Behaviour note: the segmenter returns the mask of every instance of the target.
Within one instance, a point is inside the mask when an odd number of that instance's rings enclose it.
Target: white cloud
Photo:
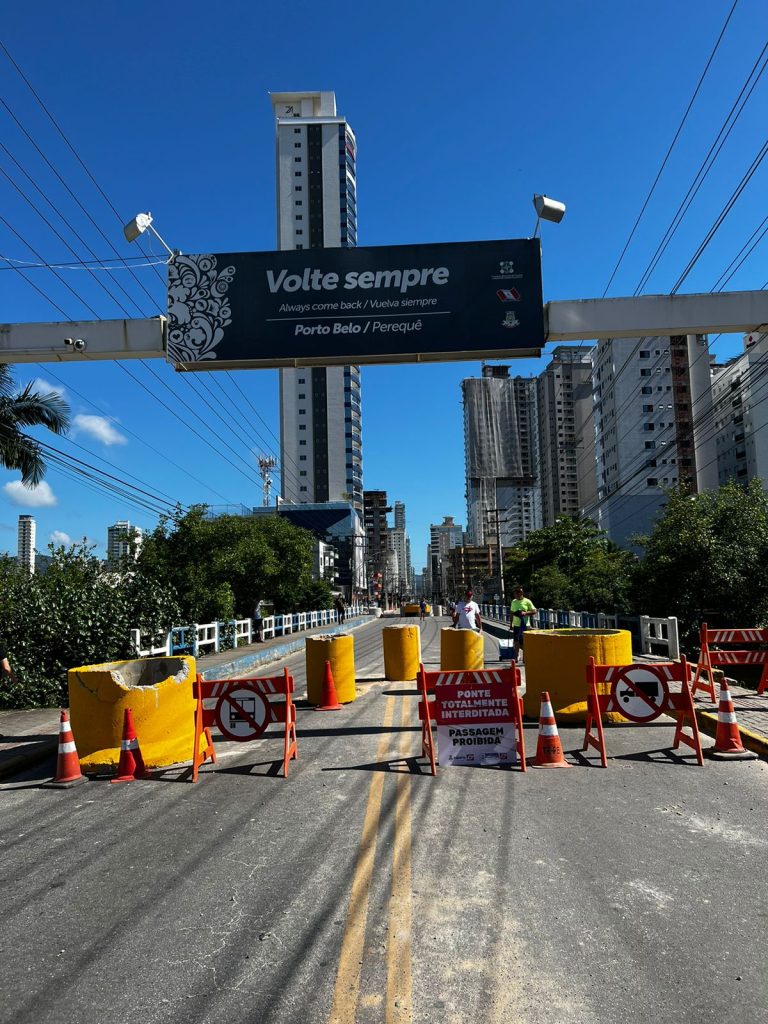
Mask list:
[[[20,507],[48,507],[56,505],[58,501],[48,483],[42,482],[36,487],[25,487],[20,479],[11,481],[5,484],[3,489],[9,500],[13,504]]]
[[[42,378],[36,378],[30,382],[32,389],[42,395],[57,395],[62,398],[66,398],[66,391],[64,387],[59,385],[54,385]]]
[[[55,530],[50,535],[49,540],[56,546],[70,547],[72,543],[71,537],[65,532],[59,530]]]
[[[79,414],[74,417],[72,430],[76,433],[83,433],[99,441],[108,446],[127,444],[127,438],[116,430],[109,419],[103,417],[92,415]]]

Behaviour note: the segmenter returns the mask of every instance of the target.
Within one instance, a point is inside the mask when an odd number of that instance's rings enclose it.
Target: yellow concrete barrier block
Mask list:
[[[475,671],[484,669],[484,640],[482,634],[470,629],[442,628],[441,633],[440,667],[442,671],[461,670],[468,670]]]
[[[591,656],[597,664],[612,665],[632,663],[631,634],[626,630],[573,628],[550,630],[526,630],[524,636],[524,655],[526,686],[524,698],[524,712],[527,717],[539,718],[541,692],[548,690],[558,723],[584,723],[586,716],[586,666]],[[608,720],[621,722],[626,720],[621,715],[609,713]]]
[[[388,681],[415,680],[417,676],[421,659],[421,632],[419,627],[415,625],[398,625],[385,627],[382,631],[385,677]]]
[[[306,660],[307,698],[312,705],[321,705],[326,661],[330,661],[336,691],[339,702],[348,703],[356,700],[354,653],[354,637],[350,634],[339,634],[331,636],[306,637]]]
[[[195,658],[185,656],[120,661],[74,668],[67,673],[71,724],[83,771],[110,768],[118,764],[126,708],[131,710],[143,758],[148,767],[161,767],[190,760],[193,752],[195,703],[192,685],[196,675]]]

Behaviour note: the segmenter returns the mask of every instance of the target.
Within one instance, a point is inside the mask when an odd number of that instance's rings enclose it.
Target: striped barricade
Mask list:
[[[603,714],[609,712],[618,713],[636,724],[647,724],[665,713],[675,718],[677,724],[672,749],[677,749],[682,742],[694,750],[699,765],[703,765],[703,755],[690,684],[690,668],[684,657],[680,662],[658,663],[640,663],[618,666],[597,665],[591,657],[586,669],[587,685],[587,710],[585,736],[582,750],[586,751],[591,746],[600,753],[602,766],[607,768],[607,754],[602,719]],[[670,691],[670,683],[680,683],[680,692]],[[691,733],[685,733],[686,719],[690,719]],[[591,731],[594,725],[596,734]]]
[[[196,707],[192,781],[197,782],[199,767],[208,760],[217,761],[210,730],[213,725],[228,740],[246,742],[259,738],[272,723],[284,724],[283,773],[287,778],[289,761],[297,757],[296,712],[292,697],[294,690],[294,678],[284,669],[283,675],[271,677],[251,677],[208,681],[198,675],[194,688]]]
[[[755,645],[768,645],[768,629],[746,628],[710,629],[703,622],[700,632],[701,648],[692,688],[693,695],[700,689],[708,694],[713,703],[717,702],[715,691],[713,668],[731,665],[763,665],[759,686],[756,694],[761,695],[768,689],[768,647]],[[729,648],[744,644],[753,645],[748,649],[717,649],[726,644]]]
[[[521,771],[526,771],[522,714],[522,699],[519,692],[521,677],[518,667],[470,671],[426,671],[422,663],[417,677],[420,692],[419,717],[422,723],[422,756],[429,759],[432,774],[437,775],[432,723],[438,728],[438,749],[441,764],[468,764],[481,765],[518,763]]]

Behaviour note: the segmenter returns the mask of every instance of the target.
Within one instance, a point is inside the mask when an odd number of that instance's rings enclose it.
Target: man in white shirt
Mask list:
[[[481,631],[482,625],[479,606],[474,602],[472,589],[466,591],[464,600],[458,602],[453,618],[453,624],[459,628],[463,628]]]

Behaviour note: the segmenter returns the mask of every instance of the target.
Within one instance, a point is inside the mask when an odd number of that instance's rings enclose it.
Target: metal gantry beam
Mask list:
[[[545,322],[548,342],[585,341],[612,338],[719,333],[744,333],[768,330],[768,290],[669,295],[555,301],[545,304]],[[161,318],[71,322],[0,324],[0,363],[53,362],[167,358],[167,319]],[[532,349],[512,350],[494,353],[482,352],[483,358],[511,358],[531,355]],[[451,361],[480,358],[480,352],[462,352],[445,355]],[[392,357],[371,361],[392,362]],[[260,361],[259,369],[269,365]],[[216,368],[215,361],[211,361],[210,368]]]
[[[548,332],[547,341],[570,341],[647,336],[668,336],[717,333],[744,333],[764,329],[768,321],[768,290],[677,295],[659,295],[602,299],[569,300],[546,303],[545,322]]]

